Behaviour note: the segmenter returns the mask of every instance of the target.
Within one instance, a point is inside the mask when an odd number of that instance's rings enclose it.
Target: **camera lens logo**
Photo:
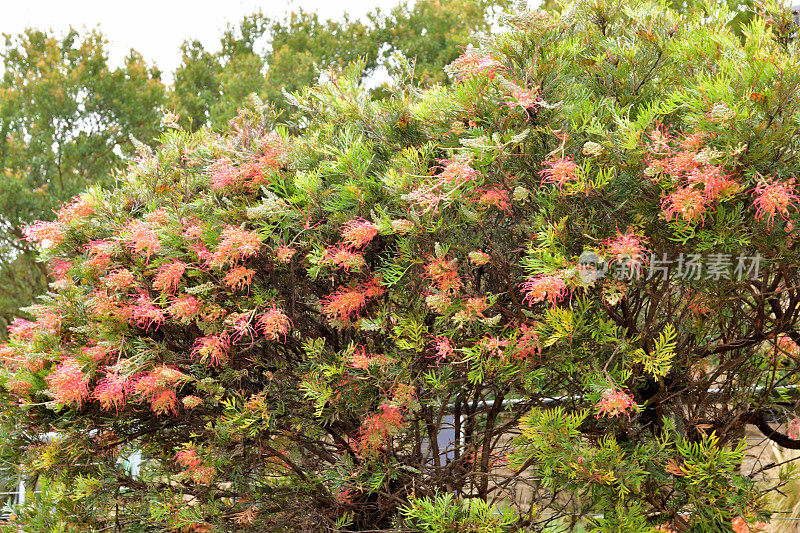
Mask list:
[[[602,257],[591,251],[585,251],[578,257],[578,271],[582,280],[587,283],[592,283],[599,279],[604,278],[607,272],[607,265]]]

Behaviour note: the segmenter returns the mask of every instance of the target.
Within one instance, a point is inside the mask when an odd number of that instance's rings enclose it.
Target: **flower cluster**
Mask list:
[[[630,419],[630,413],[637,405],[631,395],[622,390],[608,389],[603,391],[601,399],[595,406],[597,412],[596,417],[617,417],[622,414],[627,415]]]
[[[462,81],[481,75],[487,75],[490,77],[494,77],[497,71],[502,68],[502,64],[494,58],[489,55],[473,50],[468,50],[448,65],[447,70],[453,74],[457,80]]]
[[[81,368],[81,364],[76,358],[68,357],[63,360],[46,378],[49,387],[55,402],[64,405],[76,404],[80,408],[82,402],[86,400],[89,396],[88,380],[85,376]]]
[[[557,275],[545,275],[541,275],[528,278],[521,286],[522,291],[526,294],[523,301],[529,301],[532,303],[542,302],[547,299],[552,305],[556,305],[556,303],[563,300],[567,293],[566,283],[562,277]]]
[[[780,182],[776,180],[769,181],[765,180],[759,182],[753,192],[753,196],[755,197],[754,204],[756,208],[756,217],[759,219],[766,217],[768,226],[771,227],[776,214],[780,216],[783,220],[788,220],[790,208],[798,212],[798,202],[800,199],[795,189],[795,179],[793,178],[785,182]]]

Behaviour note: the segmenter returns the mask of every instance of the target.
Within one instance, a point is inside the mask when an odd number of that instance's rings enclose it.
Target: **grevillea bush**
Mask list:
[[[52,269],[51,290],[31,310],[36,322],[15,321],[2,354],[2,451],[5,464],[23,475],[30,491],[8,531],[563,531],[577,526],[602,532],[741,531],[770,517],[768,489],[744,462],[743,436],[748,423],[781,446],[800,449],[795,411],[800,307],[797,236],[800,105],[800,69],[790,13],[765,5],[739,38],[730,31],[726,8],[685,15],[651,3],[602,0],[571,5],[559,13],[520,12],[506,18],[508,28],[448,66],[454,86],[416,89],[399,82],[387,97],[373,101],[357,83],[357,66],[287,99],[313,119],[288,129],[256,98],[224,134],[168,129],[154,150],[139,142],[138,155],[111,190],[90,189],[59,210],[57,221],[32,224],[26,231]],[[766,465],[768,477],[784,475]]]

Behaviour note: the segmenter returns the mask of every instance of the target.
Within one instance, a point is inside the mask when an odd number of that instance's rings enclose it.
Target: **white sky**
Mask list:
[[[111,62],[117,66],[132,47],[140,52],[149,63],[156,63],[161,70],[164,81],[171,82],[171,74],[181,61],[179,47],[184,40],[192,38],[200,40],[208,50],[218,50],[220,36],[228,23],[236,24],[245,16],[260,10],[267,15],[278,17],[301,7],[307,11],[318,11],[323,18],[338,18],[346,11],[353,17],[361,17],[375,7],[380,7],[385,11],[397,4],[400,0],[349,0],[345,3],[334,0],[304,0],[298,1],[255,0],[0,0],[0,33],[18,34],[26,27],[34,27],[62,32],[71,26],[79,28],[99,26],[109,43]]]

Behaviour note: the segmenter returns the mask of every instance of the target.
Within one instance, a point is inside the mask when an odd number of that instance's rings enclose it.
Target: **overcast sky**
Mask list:
[[[200,40],[208,49],[217,50],[220,36],[228,22],[237,24],[244,16],[260,10],[268,15],[279,16],[298,8],[317,11],[325,18],[338,18],[346,11],[353,16],[361,17],[373,8],[379,6],[385,10],[399,3],[399,0],[349,0],[345,2],[333,0],[305,0],[292,2],[271,0],[0,0],[0,33],[15,34],[30,26],[62,31],[70,27],[99,27],[110,42],[110,52],[112,63],[117,65],[132,47],[140,52],[148,62],[155,62],[163,72],[165,80],[171,80],[171,74],[181,61],[179,46],[185,39],[194,38]]]

